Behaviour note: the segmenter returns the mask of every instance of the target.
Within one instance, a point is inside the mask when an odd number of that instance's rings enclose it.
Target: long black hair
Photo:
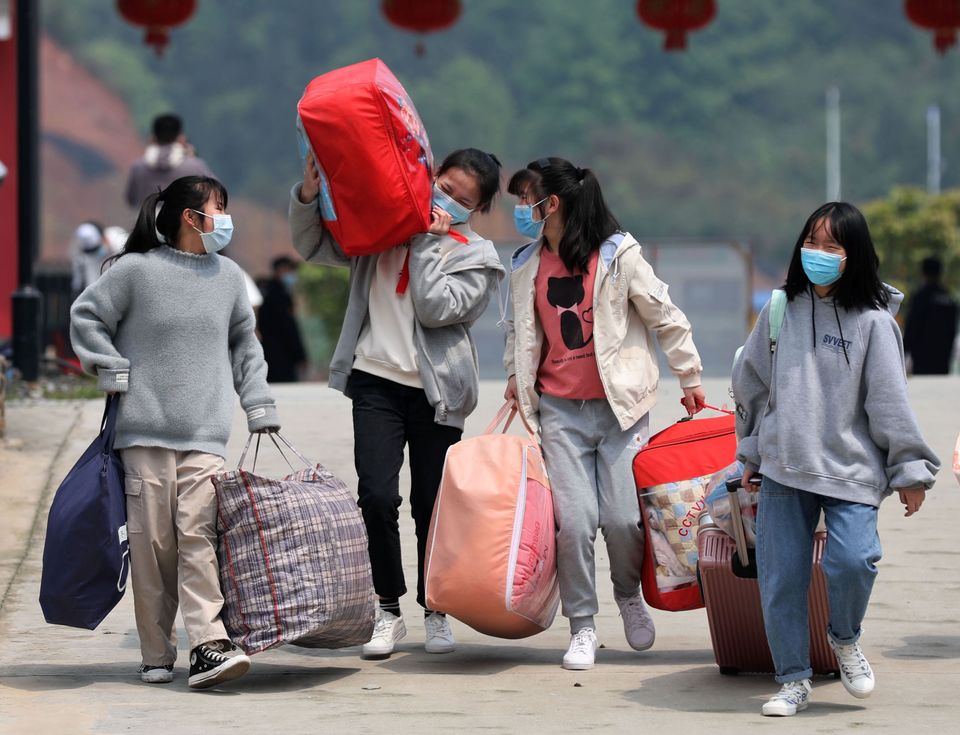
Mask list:
[[[886,308],[891,296],[879,277],[879,260],[864,215],[854,206],[845,202],[828,202],[814,211],[807,220],[795,245],[784,288],[789,300],[813,286],[803,269],[801,261],[801,250],[808,237],[822,221],[828,221],[833,238],[846,250],[846,266],[839,280],[834,283],[831,293],[835,303],[846,309],[861,310]]]
[[[143,201],[134,227],[120,253],[108,259],[104,265],[128,253],[143,253],[167,243],[175,247],[178,240],[181,223],[181,215],[184,209],[201,211],[210,197],[214,196],[222,209],[227,209],[228,196],[225,187],[216,179],[204,176],[187,176],[176,179],[163,190],[149,195]]]
[[[495,198],[499,194],[501,166],[500,162],[494,155],[475,148],[465,148],[453,151],[445,158],[437,171],[438,177],[450,169],[455,168],[461,169],[475,178],[480,192],[480,200],[476,208],[480,213],[488,213]]]
[[[513,175],[508,185],[508,193],[519,196],[526,192],[535,202],[554,194],[559,197],[564,221],[564,231],[557,249],[560,257],[569,270],[587,270],[591,253],[600,247],[601,243],[620,229],[620,224],[606,205],[598,180],[592,170],[577,167],[567,160],[556,157],[536,159]],[[539,209],[542,219],[543,211],[541,202]]]

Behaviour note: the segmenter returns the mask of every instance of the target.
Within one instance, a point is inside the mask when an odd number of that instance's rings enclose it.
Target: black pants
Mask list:
[[[426,608],[424,585],[424,562],[429,526],[441,478],[446,450],[461,439],[461,429],[436,424],[434,420],[435,410],[430,405],[423,390],[406,386],[355,369],[350,375],[348,389],[353,402],[355,462],[359,480],[359,505],[366,525],[375,591],[381,598],[401,597],[407,590],[402,567],[399,528],[399,508],[402,501],[399,490],[399,475],[403,462],[404,445],[409,445],[411,486],[410,504],[417,537],[418,559],[417,602]]]

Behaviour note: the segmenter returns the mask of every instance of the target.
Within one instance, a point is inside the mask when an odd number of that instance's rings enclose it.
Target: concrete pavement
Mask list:
[[[516,642],[487,638],[454,621],[460,648],[453,655],[425,655],[420,615],[410,594],[402,600],[410,633],[389,661],[361,661],[357,649],[318,651],[286,647],[257,655],[250,675],[218,691],[199,693],[186,689],[187,651],[181,656],[173,685],[143,685],[136,674],[139,657],[130,593],[95,632],[45,625],[37,601],[46,511],[57,485],[98,429],[101,403],[14,403],[8,407],[8,444],[0,443],[0,595],[0,733],[244,733],[506,732],[739,732],[770,728],[786,731],[955,731],[960,713],[960,547],[956,541],[960,502],[957,484],[947,467],[920,514],[905,520],[898,505],[889,500],[880,516],[885,556],[865,626],[864,648],[877,673],[878,689],[870,700],[854,700],[835,679],[817,679],[810,710],[790,720],[761,718],[758,707],[776,688],[769,676],[722,677],[716,671],[704,612],[654,613],[659,635],[654,649],[638,654],[627,647],[609,584],[605,551],[598,545],[601,650],[592,672],[567,672],[558,666],[569,637],[564,619],[539,636]],[[320,385],[295,385],[275,389],[286,435],[303,452],[355,486],[349,401]],[[913,379],[909,389],[923,429],[944,463],[948,463],[959,426],[960,377]],[[467,426],[468,433],[480,432],[499,404],[500,383],[483,383],[481,406]],[[657,431],[679,416],[678,391],[671,383],[652,415],[651,428]],[[415,579],[412,525],[405,502],[401,509],[408,581]],[[261,472],[277,475],[287,467],[269,448],[261,452]],[[228,460],[235,463],[245,437],[239,411]],[[726,396],[726,381],[707,381],[708,398],[721,402]]]

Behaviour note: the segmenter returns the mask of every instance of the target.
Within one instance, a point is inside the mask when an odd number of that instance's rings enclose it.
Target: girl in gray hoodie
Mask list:
[[[879,262],[864,216],[850,204],[832,201],[810,215],[796,243],[784,288],[788,300],[778,340],[771,342],[769,304],[762,312],[732,372],[738,415],[738,459],[746,464],[742,485],[751,492],[758,489],[750,480],[762,473],[757,535],[758,574],[765,628],[781,690],[762,706],[764,716],[788,716],[806,708],[811,687],[807,606],[814,533],[823,512],[829,537],[822,561],[828,584],[830,620],[825,636],[836,654],[844,687],[856,698],[867,698],[874,688],[874,675],[858,643],[881,552],[876,522],[880,502],[896,490],[908,516],[919,509],[939,467],[939,460],[924,441],[907,396],[901,333],[893,315],[903,296],[880,281]]]
[[[417,602],[423,607],[427,653],[449,653],[457,646],[445,614],[426,608],[424,569],[427,537],[447,449],[461,439],[465,418],[476,408],[479,385],[476,349],[469,329],[486,308],[504,273],[493,243],[474,232],[469,224],[473,211],[487,212],[500,189],[500,164],[494,156],[470,147],[449,154],[437,170],[433,194],[432,222],[429,231],[375,255],[348,257],[324,226],[317,205],[321,177],[312,153],[306,157],[303,182],[293,187],[288,215],[294,247],[308,261],[350,268],[350,291],[341,331],[330,367],[329,386],[345,393],[353,402],[353,423],[359,503],[367,529],[374,586],[380,600],[376,628],[361,653],[367,658],[387,658],[407,632],[398,599],[408,591],[403,571],[398,520],[401,501],[399,475],[408,446],[411,478],[410,500],[417,541],[418,564]]]

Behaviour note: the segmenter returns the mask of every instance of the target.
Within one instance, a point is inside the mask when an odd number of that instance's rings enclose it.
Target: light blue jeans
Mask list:
[[[821,510],[824,514],[828,537],[822,563],[827,582],[830,609],[828,635],[841,645],[857,642],[877,571],[875,564],[882,557],[877,527],[878,507],[832,498],[785,486],[764,476],[761,487],[757,525],[757,555],[759,584],[766,634],[775,666],[776,681],[781,684],[811,677],[808,595],[812,567],[813,541]]]

